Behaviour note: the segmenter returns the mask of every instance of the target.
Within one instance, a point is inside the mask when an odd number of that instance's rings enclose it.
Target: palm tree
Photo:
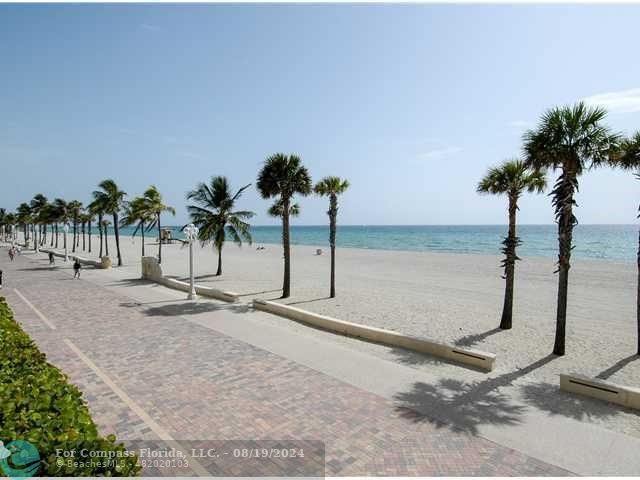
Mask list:
[[[39,193],[34,196],[30,203],[30,206],[34,223],[38,224],[38,233],[42,231],[41,216],[47,204],[47,198],[43,194]],[[36,238],[34,238],[34,249],[37,251],[40,244],[42,243],[41,238],[41,234]],[[36,231],[34,228],[34,234]]]
[[[69,219],[68,207],[66,201],[60,198],[56,198],[52,204],[55,212],[56,221],[55,228],[55,237],[56,235],[55,244],[55,248],[58,248],[59,232],[58,226],[61,222],[63,225],[67,223]]]
[[[321,196],[329,196],[329,209],[327,212],[330,222],[329,242],[331,251],[330,295],[330,299],[335,297],[335,250],[336,228],[338,208],[337,196],[345,192],[349,186],[348,181],[335,176],[329,176],[324,178],[314,186],[314,192]]]
[[[508,211],[509,221],[508,234],[502,242],[504,246],[502,252],[506,255],[501,265],[504,269],[505,289],[504,303],[500,325],[500,329],[511,329],[514,291],[515,267],[515,262],[520,259],[516,253],[516,247],[522,243],[516,233],[516,214],[519,209],[518,200],[525,190],[530,193],[542,193],[546,187],[545,170],[532,171],[527,168],[524,162],[519,159],[506,160],[500,167],[491,168],[478,184],[477,193],[500,195],[505,193],[508,197]]]
[[[98,198],[94,197],[93,201],[89,204],[87,208],[90,214],[98,217],[99,239],[100,244],[99,253],[99,257],[102,258],[103,254],[103,219],[105,212],[104,198],[102,196]]]
[[[122,260],[119,242],[119,212],[123,205],[126,194],[125,192],[120,190],[114,180],[108,179],[103,181],[98,185],[102,190],[93,191],[93,196],[103,207],[105,213],[113,215],[113,223],[115,235],[118,261],[118,266],[122,266]]]
[[[105,255],[109,258],[108,241],[108,227],[110,223],[108,219],[103,219],[100,224],[101,224],[101,228],[103,232],[104,237],[105,251]]]
[[[134,199],[126,204],[123,217],[121,220],[121,226],[137,225],[132,235],[134,238],[139,230],[141,234],[142,244],[142,250],[141,255],[145,257],[145,236],[144,238],[145,225],[154,219],[154,214],[148,210],[148,205],[144,197],[135,197]]]
[[[23,201],[18,207],[16,211],[16,217],[17,221],[23,228],[24,239],[25,243],[29,241],[29,226],[32,221],[32,213],[31,208],[29,204]]]
[[[619,155],[614,160],[613,164],[626,170],[634,170],[636,178],[640,181],[640,131],[629,138],[622,141]],[[637,282],[637,307],[636,311],[637,319],[637,354],[640,355],[640,230],[639,233],[638,241],[637,262],[638,273]],[[640,206],[638,210],[640,213]]]
[[[78,231],[78,225],[80,218],[82,210],[82,202],[75,200],[68,202],[67,206],[70,220],[72,221],[73,227],[72,252],[76,252],[76,247],[78,243],[77,240],[79,240]]]
[[[602,123],[606,115],[606,110],[599,107],[589,107],[582,102],[572,106],[566,106],[553,108],[544,114],[537,128],[528,131],[523,135],[527,166],[537,170],[549,168],[562,170],[551,193],[558,229],[559,252],[558,265],[559,280],[557,301],[556,324],[556,332],[553,353],[564,356],[568,286],[573,229],[578,222],[572,210],[577,205],[573,197],[578,188],[578,177],[587,169],[609,163],[619,141],[619,136],[611,132],[609,128]]]
[[[253,217],[254,213],[250,211],[234,211],[235,203],[246,189],[250,187],[249,183],[232,195],[227,178],[223,176],[216,176],[211,178],[209,185],[200,182],[196,188],[187,194],[187,200],[195,201],[195,205],[188,205],[187,209],[190,215],[192,223],[199,228],[198,237],[203,245],[212,242],[218,253],[218,263],[216,275],[220,276],[222,272],[222,249],[228,233],[232,240],[240,247],[243,241],[251,243],[250,224],[244,221]]]
[[[295,155],[286,155],[282,153],[276,153],[267,158],[258,176],[257,186],[262,198],[277,198],[276,204],[280,204],[282,216],[282,236],[284,255],[284,273],[282,298],[288,298],[290,294],[290,244],[289,225],[291,200],[296,193],[306,196],[311,193],[311,179],[307,168],[303,166],[299,157]]]
[[[147,211],[151,214],[152,218],[149,222],[148,229],[149,230],[157,226],[158,234],[158,262],[162,263],[162,244],[161,221],[161,214],[164,212],[169,212],[175,216],[176,212],[173,207],[163,204],[162,196],[156,187],[152,185],[144,192],[143,196],[146,206]]]
[[[6,217],[7,213],[5,208],[0,208],[0,239],[1,237],[4,241],[6,237]]]
[[[10,240],[12,241],[16,238],[16,233],[14,230],[14,226],[17,220],[15,213],[5,213],[4,219],[5,223],[5,235],[8,235]]]

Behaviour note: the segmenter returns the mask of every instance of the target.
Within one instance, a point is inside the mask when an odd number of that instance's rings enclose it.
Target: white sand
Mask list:
[[[541,409],[603,424],[609,428],[640,436],[640,415],[629,410],[589,405],[590,411],[571,413],[581,405],[557,396],[558,373],[577,373],[593,377],[599,376],[615,383],[640,387],[640,357],[636,356],[636,265],[594,260],[574,260],[570,273],[566,353],[565,357],[550,357],[554,341],[557,277],[553,260],[527,257],[517,264],[516,290],[513,329],[509,331],[496,330],[500,320],[504,288],[497,256],[417,252],[399,252],[353,249],[337,249],[337,298],[329,300],[329,254],[326,246],[322,256],[315,255],[316,247],[295,245],[292,249],[292,297],[282,302],[345,320],[385,328],[434,340],[468,346],[498,355],[496,370],[488,377],[507,379],[497,388],[509,388],[511,394]],[[196,250],[197,283],[237,292],[248,302],[253,298],[278,299],[282,283],[282,247],[268,244],[265,250],[257,251],[256,246],[239,248],[229,244],[223,251],[223,276],[215,277],[217,257],[211,246]],[[358,342],[363,349],[396,361],[437,372],[467,382],[477,382],[488,378],[484,374],[446,364],[414,354]],[[177,244],[163,246],[163,266],[166,274],[186,279],[188,272],[188,249]],[[132,278],[139,274],[140,240],[123,237],[121,243],[126,269],[132,271]],[[148,239],[147,256],[156,254],[157,245]],[[110,252],[115,264],[115,241],[110,238]],[[308,326],[291,326],[308,331]],[[97,249],[97,240],[94,236],[94,253]]]

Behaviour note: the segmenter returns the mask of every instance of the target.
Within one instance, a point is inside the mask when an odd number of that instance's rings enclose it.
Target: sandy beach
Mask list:
[[[513,396],[535,408],[603,425],[614,430],[640,436],[640,416],[632,411],[558,393],[558,373],[573,373],[606,379],[614,383],[640,387],[640,357],[634,355],[636,342],[636,265],[594,260],[575,260],[571,268],[567,328],[567,353],[563,358],[550,355],[554,339],[557,278],[553,260],[529,257],[517,263],[514,327],[509,331],[498,330],[503,298],[504,282],[501,277],[500,260],[497,256],[351,249],[337,249],[337,297],[329,300],[329,256],[327,247],[292,246],[292,297],[281,302],[341,319],[477,349],[497,354],[496,369],[488,375],[401,350],[360,342],[351,342],[361,349],[384,358],[441,374],[461,383],[459,387],[448,386],[453,396],[482,380],[503,378],[495,386],[495,391]],[[282,281],[282,248],[278,245],[265,245],[265,250],[256,250],[257,245],[240,247],[229,244],[223,249],[223,275],[216,278],[217,256],[211,246],[199,247],[195,251],[197,283],[238,292],[247,303],[254,298],[278,300]],[[188,249],[178,243],[163,246],[163,269],[166,275],[186,280],[188,273]],[[140,238],[121,237],[124,270],[133,279],[140,275]],[[326,333],[275,317],[274,321],[307,335],[331,336]],[[157,244],[147,238],[147,255],[156,255]],[[109,248],[115,265],[115,240],[111,236]],[[97,252],[98,240],[93,237],[93,253]],[[316,255],[316,248],[323,248],[323,255]],[[347,341],[334,335],[335,342]]]

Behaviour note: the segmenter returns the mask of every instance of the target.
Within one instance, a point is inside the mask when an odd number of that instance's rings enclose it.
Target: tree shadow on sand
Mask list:
[[[558,385],[547,383],[538,383],[534,384],[523,385],[520,389],[525,401],[533,405],[537,408],[553,415],[559,415],[581,421],[596,418],[609,418],[614,417],[623,412],[638,415],[638,412],[621,406],[604,401],[563,391],[559,389]]]
[[[396,409],[400,416],[417,423],[424,422],[432,424],[438,428],[449,426],[456,430],[478,435],[478,426],[483,424],[502,425],[517,425],[526,410],[526,406],[514,403],[510,397],[499,391],[500,388],[512,385],[514,381],[558,358],[554,355],[549,355],[519,370],[478,382],[468,383],[455,379],[441,379],[434,385],[416,381],[410,392],[400,392],[395,395]]]
[[[607,379],[612,376],[616,373],[621,370],[630,363],[634,361],[640,361],[640,355],[634,354],[620,360],[610,367],[597,375],[596,378],[603,379]]]
[[[481,342],[487,338],[504,330],[497,327],[496,328],[477,334],[473,334],[467,335],[458,339],[454,341],[454,345],[461,347],[470,347],[475,345]]]

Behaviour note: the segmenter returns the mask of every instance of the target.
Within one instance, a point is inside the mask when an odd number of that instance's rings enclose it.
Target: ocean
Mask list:
[[[507,225],[470,225],[432,226],[428,225],[412,226],[371,226],[339,225],[337,232],[337,245],[341,247],[405,251],[433,251],[459,253],[500,254],[501,242],[507,231]],[[634,263],[636,259],[638,236],[638,225],[582,225],[578,224],[574,231],[574,243],[573,258],[614,260]],[[518,234],[523,242],[518,251],[519,256],[550,257],[557,258],[557,225],[518,225]],[[328,244],[328,226],[291,226],[291,244],[324,246]],[[281,242],[281,226],[253,226],[252,233],[254,244],[277,244]],[[176,237],[185,238],[179,227],[166,227],[172,229]],[[121,228],[122,235],[132,234],[133,228]]]

